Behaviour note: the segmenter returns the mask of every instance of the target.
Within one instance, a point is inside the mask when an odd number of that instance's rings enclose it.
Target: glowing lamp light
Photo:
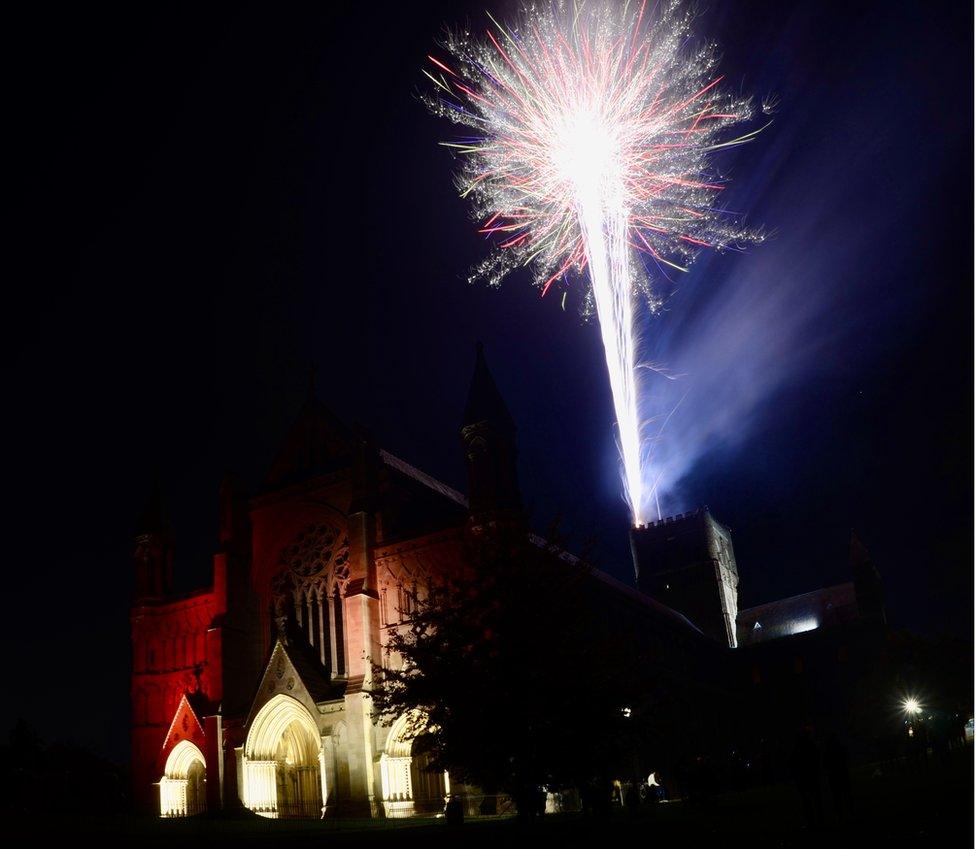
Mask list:
[[[907,697],[903,702],[903,708],[906,714],[913,716],[920,714],[922,709],[920,704],[915,697]]]

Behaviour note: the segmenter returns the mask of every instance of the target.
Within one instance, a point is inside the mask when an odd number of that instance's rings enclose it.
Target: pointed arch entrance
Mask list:
[[[292,817],[317,818],[321,816],[324,795],[321,736],[311,714],[297,699],[279,693],[268,701],[257,714],[248,733],[244,749],[243,801],[246,807],[261,815],[274,818]]]
[[[160,795],[160,816],[165,817],[179,817],[192,816],[204,812],[206,808],[206,768],[204,756],[199,748],[189,740],[181,740],[171,751],[166,762],[163,776],[159,783]]]
[[[413,755],[414,738],[411,733],[411,725],[417,714],[408,713],[403,715],[391,726],[385,749],[380,758],[380,766],[384,811],[387,818],[403,818],[418,814],[442,811],[450,794],[450,780],[447,771],[433,771],[428,768],[428,756],[424,753]]]

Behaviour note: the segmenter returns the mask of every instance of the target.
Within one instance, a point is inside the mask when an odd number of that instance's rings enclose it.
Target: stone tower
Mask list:
[[[461,430],[468,473],[468,490],[471,518],[476,523],[492,519],[522,517],[522,504],[517,475],[516,427],[485,361],[483,346],[479,342],[476,351],[476,362],[465,409]]]
[[[704,632],[724,645],[736,647],[736,620],[738,608],[738,574],[729,530],[714,519],[705,507],[686,513],[670,517],[631,530],[631,542],[638,589],[682,614]]]

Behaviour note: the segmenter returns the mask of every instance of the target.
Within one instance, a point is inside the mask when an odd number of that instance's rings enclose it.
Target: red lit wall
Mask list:
[[[133,656],[133,670],[131,694],[132,718],[132,761],[134,784],[141,797],[134,800],[138,809],[151,812],[156,804],[153,785],[162,775],[163,764],[158,762],[165,737],[183,694],[196,694],[206,702],[218,704],[222,696],[222,678],[219,627],[213,627],[216,611],[215,593],[206,590],[171,601],[147,603],[133,607],[131,619]]]

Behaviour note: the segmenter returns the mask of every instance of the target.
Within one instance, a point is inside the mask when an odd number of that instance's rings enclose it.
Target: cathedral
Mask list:
[[[220,484],[219,539],[211,585],[191,593],[173,594],[173,536],[158,492],[142,515],[135,541],[135,594],[131,615],[132,665],[132,768],[137,809],[170,818],[243,807],[266,817],[404,817],[441,811],[452,792],[451,775],[424,769],[423,756],[413,757],[406,715],[388,727],[371,719],[368,694],[374,669],[390,662],[384,647],[429,583],[457,568],[462,556],[462,533],[470,524],[522,510],[516,467],[516,427],[479,348],[459,436],[468,469],[468,492],[462,494],[378,446],[367,432],[348,427],[311,393],[271,465],[260,492],[249,497],[230,476]],[[657,645],[662,675],[705,676],[740,694],[753,713],[775,723],[788,702],[811,716],[843,711],[846,706],[818,704],[827,680],[836,692],[863,646],[884,630],[881,583],[862,546],[852,539],[852,581],[750,609],[738,609],[738,573],[729,530],[701,509],[631,531],[636,582],[630,586],[594,570],[595,598],[639,638]]]

